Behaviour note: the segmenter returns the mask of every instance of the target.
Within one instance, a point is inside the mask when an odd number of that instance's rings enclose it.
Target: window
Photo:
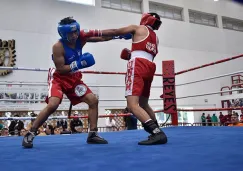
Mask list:
[[[60,0],[58,1],[63,1],[73,3],[81,4],[86,5],[95,6],[95,0]]]
[[[242,31],[243,33],[243,21],[241,20],[231,18],[227,17],[222,17],[223,28],[226,29],[234,30],[238,31]]]
[[[196,11],[192,10],[189,10],[189,18],[191,23],[199,24],[204,25],[210,26],[217,27],[217,16],[213,14],[210,14]]]
[[[117,10],[133,12],[138,13],[142,13],[142,0],[102,0],[102,7],[106,8],[117,9]]]
[[[150,12],[154,12],[161,16],[162,18],[166,18],[171,19],[178,20],[182,21],[183,20],[183,16],[182,14],[183,8],[179,7],[172,6],[158,3],[153,2],[149,2],[149,10]]]

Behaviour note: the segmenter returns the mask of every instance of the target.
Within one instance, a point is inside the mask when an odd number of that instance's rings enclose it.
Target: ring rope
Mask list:
[[[193,95],[181,97],[175,98],[178,99],[182,99],[194,97],[197,97],[209,95],[219,94],[228,92],[239,91],[243,90],[243,88],[241,88],[232,90],[221,91],[208,93],[200,94]],[[44,101],[42,102],[46,101],[42,99],[0,99],[0,101],[18,102],[24,102],[28,101],[26,102],[35,101],[33,102],[40,101]],[[99,99],[99,101],[126,101],[126,99]],[[155,101],[158,100],[163,100],[162,98],[160,99],[148,99],[151,100]],[[63,99],[64,103],[66,100],[66,102],[70,101],[67,99]]]
[[[43,102],[46,100],[42,99],[0,99],[0,101],[15,102],[32,102],[30,101],[37,102],[37,101],[40,102],[38,101]],[[99,99],[99,101],[126,101],[126,99]],[[64,102],[71,102],[67,99],[63,99]],[[149,99],[152,100],[164,100],[162,99]]]
[[[223,91],[213,92],[201,94],[192,95],[188,96],[181,97],[175,98],[178,99],[182,99],[194,97],[198,97],[202,96],[211,95],[224,93],[236,91],[240,91],[243,90],[243,88],[238,88],[240,89],[229,90]]]
[[[48,84],[46,83],[33,83],[35,82],[31,83],[19,82],[20,83],[5,82],[0,82],[0,85],[23,85],[38,86],[48,86]],[[88,87],[105,87],[110,88],[117,87],[115,88],[119,87],[123,87],[122,88],[126,86],[124,85],[88,85]],[[164,86],[152,86],[152,88],[161,88]]]
[[[179,75],[184,73],[192,71],[206,67],[213,65],[216,65],[217,64],[226,62],[232,60],[243,57],[243,54],[236,56],[227,58],[222,60],[220,60],[206,64],[199,66],[188,69],[175,73],[175,75]]]
[[[200,82],[206,81],[219,78],[228,76],[237,74],[242,73],[243,73],[243,70],[239,71],[226,74],[224,74],[212,77],[204,78],[206,79],[197,80],[189,82],[178,84],[175,86],[180,86],[187,85]]]
[[[242,73],[243,73],[243,70],[239,70],[241,71],[231,72],[233,73],[224,74],[212,77],[210,77],[202,79],[189,82],[178,84],[175,86],[180,86],[187,85],[200,82],[206,81],[219,78],[228,76],[237,74]],[[40,86],[47,86],[47,83],[41,82],[29,82],[13,81],[0,81],[0,85],[23,85]],[[116,87],[125,87],[125,85],[87,85],[90,87],[105,87],[109,88]],[[152,86],[152,88],[163,88],[163,86]]]
[[[17,67],[0,67],[0,70],[16,70],[31,71],[49,71],[49,69],[37,68],[33,68]],[[88,74],[102,74],[117,75],[126,75],[126,72],[114,72],[98,71],[81,71],[81,73]],[[161,74],[155,74],[155,76],[164,76]]]
[[[191,112],[208,111],[220,111],[237,110],[243,110],[243,107],[233,107],[231,108],[216,108],[200,109],[182,109],[178,108],[177,111],[186,111]],[[27,120],[36,119],[36,117],[0,117],[0,120]],[[118,117],[131,116],[131,114],[129,113],[125,114],[116,114],[102,115],[98,115],[99,118],[112,117]],[[54,116],[52,117],[48,117],[48,120],[55,119],[68,119],[68,117],[69,116]],[[88,118],[88,116],[70,116],[69,118]],[[157,110],[153,112],[156,113],[164,112],[164,110]],[[167,119],[168,121],[168,118]]]

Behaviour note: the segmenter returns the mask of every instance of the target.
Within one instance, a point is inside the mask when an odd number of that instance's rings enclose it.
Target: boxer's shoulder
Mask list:
[[[63,52],[64,50],[63,44],[59,41],[57,41],[53,46],[53,51]]]

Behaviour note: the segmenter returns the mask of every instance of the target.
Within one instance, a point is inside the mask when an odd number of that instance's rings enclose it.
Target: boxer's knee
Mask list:
[[[94,94],[90,93],[91,94],[87,94],[84,98],[83,101],[88,104],[89,108],[96,109],[94,108],[98,108],[98,100],[96,96]]]
[[[127,99],[127,106],[129,110],[133,112],[133,111],[140,106],[138,106],[139,104],[139,97],[137,96],[128,96]]]
[[[60,103],[60,99],[57,97],[51,97],[49,100],[48,104],[46,108],[47,108],[48,112],[52,112],[51,113],[56,111],[56,110],[58,107]]]

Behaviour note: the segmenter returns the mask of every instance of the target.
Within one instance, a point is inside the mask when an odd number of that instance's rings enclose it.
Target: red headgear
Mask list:
[[[140,22],[140,25],[148,25],[152,27],[153,29],[158,30],[160,26],[162,23],[161,21],[152,15],[148,13],[144,13]]]

